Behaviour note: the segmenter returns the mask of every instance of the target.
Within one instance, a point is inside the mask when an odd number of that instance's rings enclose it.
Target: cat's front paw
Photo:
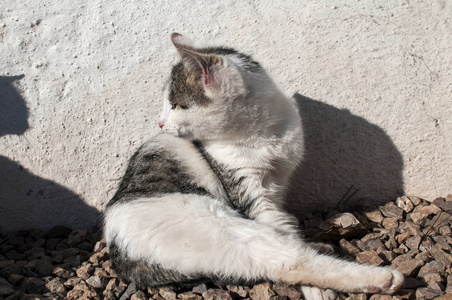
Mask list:
[[[374,278],[374,284],[368,286],[365,290],[366,293],[372,293],[391,294],[398,290],[401,286],[404,280],[404,276],[400,272],[385,268],[383,268],[377,271]]]

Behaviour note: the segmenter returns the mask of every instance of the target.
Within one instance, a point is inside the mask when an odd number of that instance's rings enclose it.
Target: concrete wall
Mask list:
[[[98,215],[114,192],[130,156],[140,144],[158,131],[156,122],[160,108],[161,91],[170,67],[177,59],[168,37],[172,31],[178,31],[206,45],[228,45],[249,54],[262,63],[281,88],[298,102],[306,129],[307,149],[306,159],[297,173],[291,195],[296,206],[302,198],[318,207],[337,203],[350,187],[359,190],[351,200],[366,197],[383,202],[405,193],[431,199],[452,192],[452,110],[451,106],[452,84],[452,2],[445,0],[419,1],[351,1],[294,1],[143,1],[61,0],[25,1],[2,1],[0,17],[0,225],[5,229],[34,227],[49,228],[57,224],[75,227],[93,225],[98,219]]]

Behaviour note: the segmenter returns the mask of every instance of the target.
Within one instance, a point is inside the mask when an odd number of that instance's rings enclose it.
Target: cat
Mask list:
[[[192,283],[206,280],[226,284],[251,283],[265,280],[300,285],[309,299],[322,299],[322,289],[360,293],[394,293],[401,285],[404,277],[399,272],[388,268],[363,265],[320,254],[315,247],[302,240],[296,218],[284,210],[285,194],[290,177],[302,158],[304,149],[302,123],[295,103],[278,89],[261,65],[249,56],[224,47],[196,48],[189,39],[178,33],[172,33],[171,39],[182,60],[174,66],[163,93],[164,105],[158,125],[163,132],[141,146],[132,157],[116,193],[107,205],[104,215],[105,233],[113,266],[120,278],[141,286],[157,286],[175,283]]]

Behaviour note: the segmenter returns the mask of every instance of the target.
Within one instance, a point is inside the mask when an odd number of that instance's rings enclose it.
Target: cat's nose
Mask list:
[[[158,124],[158,125],[160,128],[161,130],[164,126],[164,122],[163,121],[159,121]]]

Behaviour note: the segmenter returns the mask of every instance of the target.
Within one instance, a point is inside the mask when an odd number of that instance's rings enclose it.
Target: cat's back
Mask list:
[[[144,197],[156,197],[168,194],[178,193],[187,194],[211,195],[217,198],[222,198],[224,194],[221,184],[197,148],[192,142],[167,134],[159,134],[148,141],[141,146],[130,159],[127,169],[116,193],[107,205],[109,207],[117,203],[121,203]]]

